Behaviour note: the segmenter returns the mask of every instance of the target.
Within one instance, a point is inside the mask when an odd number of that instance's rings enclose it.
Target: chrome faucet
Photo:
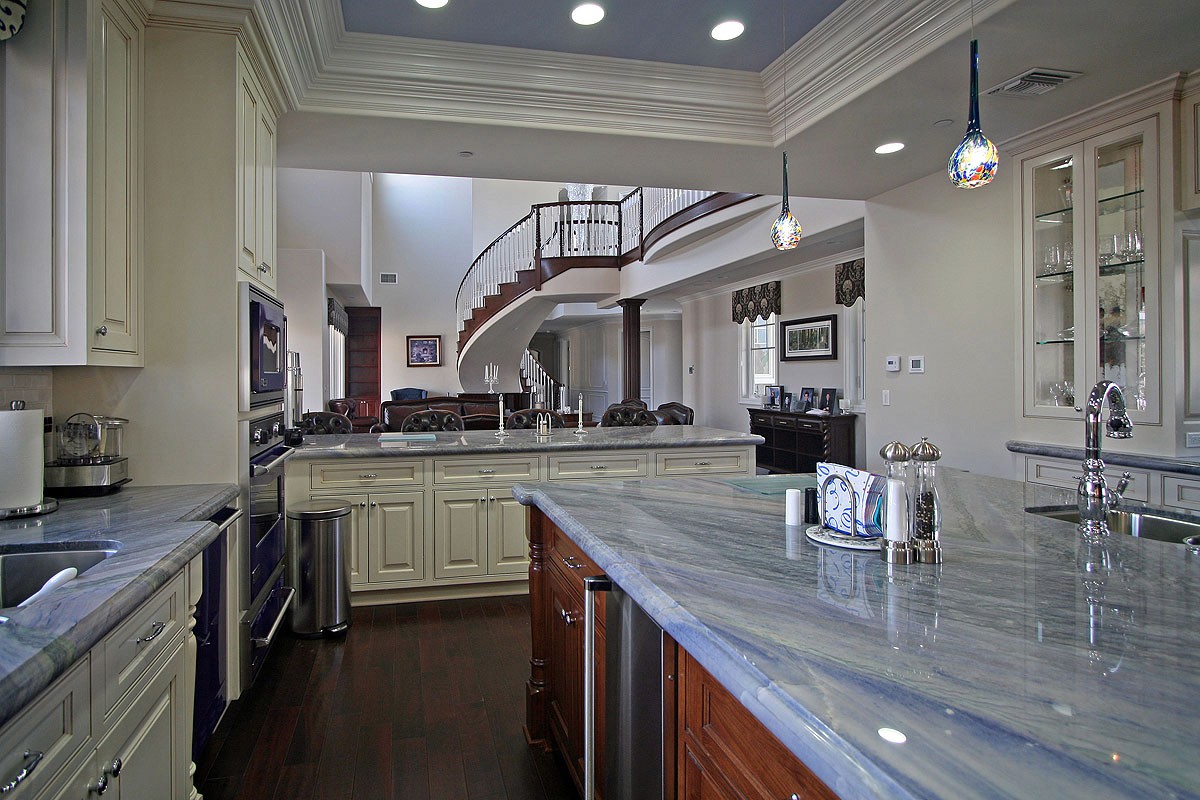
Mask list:
[[[1108,421],[1103,423],[1107,437],[1118,439],[1132,438],[1133,429],[1127,413],[1124,397],[1120,386],[1105,379],[1094,386],[1086,403],[1084,475],[1079,480],[1077,498],[1081,531],[1090,535],[1104,535],[1108,534],[1107,513],[1118,504],[1132,476],[1126,471],[1115,489],[1110,489],[1104,476],[1104,465],[1101,459],[1101,431],[1104,404],[1107,399],[1110,409]]]

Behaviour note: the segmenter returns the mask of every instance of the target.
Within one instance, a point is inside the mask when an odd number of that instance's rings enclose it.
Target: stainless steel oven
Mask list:
[[[266,415],[249,420],[246,430],[249,458],[249,487],[246,502],[248,521],[241,559],[244,569],[243,585],[238,589],[241,600],[241,686],[243,691],[253,683],[268,653],[294,595],[294,590],[284,584],[284,527],[285,523],[284,464],[293,449],[283,444],[284,416],[282,412],[273,411]]]
[[[287,372],[286,349],[286,318],[283,305],[248,282],[239,282],[241,347],[240,362],[240,409],[246,411],[282,402],[284,398]]]

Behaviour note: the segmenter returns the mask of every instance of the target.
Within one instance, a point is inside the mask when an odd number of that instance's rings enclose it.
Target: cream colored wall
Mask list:
[[[326,367],[327,331],[327,307],[325,253],[320,250],[278,249],[277,259],[279,267],[278,297],[284,304],[287,317],[287,350],[300,353],[303,385],[303,392],[300,412],[325,410],[330,394]]]
[[[472,235],[471,250],[471,261],[475,258],[502,233],[529,213],[532,205],[558,202],[558,193],[563,185],[558,183],[527,181],[472,179],[471,184],[471,203],[470,207]],[[470,263],[463,265],[463,274]]]
[[[943,464],[997,476],[1017,478],[1005,442],[1014,437],[1019,410],[1016,378],[1020,347],[1017,337],[1017,271],[1014,261],[1014,182],[1018,179],[1012,164],[1004,162],[993,184],[977,190],[956,189],[942,171],[868,201],[865,222],[867,315],[866,376],[868,417],[866,450],[869,466],[880,466],[879,450],[887,441],[915,442],[925,435],[943,450]],[[884,359],[889,353],[904,356],[903,372],[884,372]],[[925,355],[925,374],[907,373],[907,357]],[[883,406],[881,391],[890,390],[890,406]]]
[[[344,297],[353,304],[360,304],[367,299],[376,279],[368,272],[364,282],[364,267],[370,269],[370,260],[365,228],[363,220],[371,220],[369,200],[364,199],[363,173],[306,169],[280,168],[277,180],[277,245],[279,249],[320,250],[325,252],[326,283],[345,287],[360,287],[361,297],[348,292]]]
[[[455,315],[457,289],[473,257],[469,239],[461,235],[464,216],[471,213],[471,179],[387,174],[375,175],[373,198],[373,256],[375,272],[399,272],[400,285],[377,287],[374,304],[381,308],[382,328],[381,388],[385,399],[392,388],[414,386],[439,394],[461,391],[456,367],[457,327]],[[440,335],[442,339],[442,366],[409,368],[406,361],[405,340],[406,335]]]
[[[652,407],[671,401],[682,401],[683,391],[682,387],[683,381],[682,351],[683,329],[681,318],[643,320],[641,329],[651,331],[651,359],[653,400]]]

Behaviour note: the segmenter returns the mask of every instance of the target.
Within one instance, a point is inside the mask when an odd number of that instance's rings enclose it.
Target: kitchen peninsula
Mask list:
[[[535,556],[545,527],[609,576],[825,785],[841,798],[1195,797],[1200,791],[1193,747],[1200,735],[1200,673],[1194,667],[1200,644],[1200,558],[1181,545],[1117,535],[1090,545],[1067,523],[1024,512],[1074,499],[1060,490],[945,469],[941,482],[944,565],[887,566],[876,553],[835,549],[810,543],[801,529],[784,526],[783,495],[750,491],[743,480],[618,481],[565,490],[549,483],[516,487],[514,494],[533,508]],[[536,606],[530,698],[546,691],[556,669],[540,635]],[[696,765],[681,743],[666,759],[669,781],[679,777],[678,796],[687,796]],[[530,704],[534,740],[548,734]]]
[[[578,491],[582,481],[705,475],[753,475],[755,447],[763,438],[749,433],[686,425],[589,428],[581,435],[570,429],[554,429],[549,437],[540,437],[531,429],[513,429],[501,438],[496,431],[435,432],[381,442],[378,434],[309,435],[286,464],[285,491],[289,504],[307,499],[341,500],[351,507],[350,549],[352,602],[358,605],[526,592],[529,551],[527,510],[512,498],[512,485],[543,482]]]

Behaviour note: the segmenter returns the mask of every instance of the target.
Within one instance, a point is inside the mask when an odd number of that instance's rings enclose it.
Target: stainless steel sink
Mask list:
[[[119,543],[111,541],[62,543],[51,547],[45,544],[0,546],[0,608],[12,608],[38,591],[52,577],[70,566],[82,573],[117,553],[119,549]]]
[[[1108,528],[1113,533],[1120,533],[1142,538],[1183,544],[1187,538],[1200,535],[1200,519],[1175,516],[1172,512],[1159,509],[1130,507],[1115,509],[1109,512],[1107,519]],[[1078,509],[1072,505],[1049,508],[1030,508],[1026,510],[1030,513],[1078,524],[1080,520]]]

